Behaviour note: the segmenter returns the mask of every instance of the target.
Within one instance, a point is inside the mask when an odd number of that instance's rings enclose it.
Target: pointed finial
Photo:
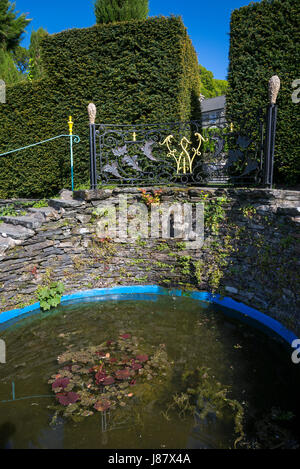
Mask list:
[[[277,75],[273,75],[269,81],[269,94],[270,104],[276,104],[276,102],[280,87],[280,80],[278,76]]]
[[[94,103],[90,103],[88,106],[88,110],[89,120],[90,124],[95,124],[96,115],[97,111],[96,107]]]

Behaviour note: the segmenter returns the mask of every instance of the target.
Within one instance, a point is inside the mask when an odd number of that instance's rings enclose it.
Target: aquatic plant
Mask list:
[[[170,411],[174,410],[178,412],[181,418],[193,414],[196,420],[204,423],[209,414],[215,416],[219,421],[230,416],[234,423],[234,430],[237,437],[234,442],[234,448],[245,436],[243,427],[244,411],[243,407],[238,401],[228,397],[229,389],[225,386],[218,382],[216,378],[209,373],[210,369],[203,367],[198,367],[193,370],[188,370],[183,373],[181,377],[181,383],[183,390],[180,394],[176,393],[173,397],[172,401],[162,414],[168,421],[170,418]]]
[[[164,345],[159,346],[158,348],[152,347],[151,351],[145,349],[145,345],[141,345],[142,339],[139,340],[127,333],[121,332],[117,339],[107,341],[97,346],[93,346],[79,351],[68,350],[57,358],[59,364],[64,366],[48,381],[51,386],[56,398],[57,404],[50,408],[55,409],[54,422],[59,414],[77,421],[82,418],[90,416],[97,412],[104,412],[126,406],[128,401],[137,402],[142,394],[140,387],[151,381],[155,388],[159,385],[161,375],[166,376],[170,366]],[[133,397],[137,398],[132,401]]]

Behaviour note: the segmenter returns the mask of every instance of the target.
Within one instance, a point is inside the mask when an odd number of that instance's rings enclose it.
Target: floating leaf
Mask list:
[[[87,411],[83,411],[81,414],[83,417],[87,417],[93,415],[94,413],[94,412],[86,410]]]
[[[69,384],[70,382],[69,378],[59,378],[53,383],[52,384],[52,389],[58,388],[62,388],[62,389],[66,388]]]
[[[128,339],[132,336],[129,334],[123,334],[119,336],[123,339]]]
[[[77,393],[71,392],[67,392],[69,393],[60,393],[56,395],[57,398],[60,404],[67,406],[76,402],[80,399],[80,397]]]
[[[94,408],[98,411],[103,412],[110,408],[111,404],[109,400],[103,399],[104,400],[100,400],[95,403]]]
[[[142,363],[148,361],[149,359],[148,355],[140,355],[136,356],[136,359],[140,362]]]
[[[121,380],[125,380],[129,378],[130,378],[131,374],[129,369],[128,368],[124,368],[126,369],[116,371],[116,373],[115,374],[117,379]]]
[[[106,373],[99,370],[96,374],[95,376],[96,384],[101,384],[102,382],[106,377],[107,376]]]
[[[104,378],[102,382],[103,385],[105,386],[113,384],[115,381],[113,377],[112,376],[108,376]]]
[[[142,368],[142,365],[138,363],[133,363],[131,366],[133,370],[137,370]]]

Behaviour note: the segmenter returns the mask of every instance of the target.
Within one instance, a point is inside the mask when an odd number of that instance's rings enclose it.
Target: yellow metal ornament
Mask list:
[[[185,137],[181,138],[180,145],[182,150],[178,157],[177,155],[176,157],[177,149],[171,149],[172,140],[174,139],[174,135],[170,135],[159,145],[166,145],[169,152],[167,156],[172,157],[175,159],[177,166],[177,174],[181,173],[186,174],[187,172],[192,173],[193,169],[193,164],[195,157],[201,155],[200,149],[202,142],[208,141],[200,133],[196,133],[194,134],[198,141],[198,145],[197,148],[192,148],[192,153],[193,151],[192,157],[188,150],[189,145],[192,145],[192,142]]]
[[[69,116],[69,122],[68,120],[69,130],[69,134],[72,135],[73,135],[73,128],[74,122],[72,120],[72,116]]]

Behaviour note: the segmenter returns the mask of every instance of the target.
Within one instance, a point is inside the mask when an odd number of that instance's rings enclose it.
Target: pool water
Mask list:
[[[7,364],[0,364],[0,402],[0,418],[0,448],[109,448],[113,449],[208,448],[232,448],[237,437],[231,415],[224,416],[210,415],[204,419],[192,413],[181,413],[174,408],[166,413],[170,401],[182,392],[182,372],[204,367],[212,378],[228,389],[228,397],[239,402],[244,410],[243,427],[245,431],[246,447],[297,447],[299,436],[297,430],[300,415],[297,394],[299,387],[299,375],[297,366],[292,363],[289,351],[280,343],[268,337],[258,330],[229,318],[214,306],[189,298],[149,295],[121,298],[111,296],[92,301],[63,305],[47,313],[38,313],[22,319],[0,333],[0,338],[6,342]],[[59,417],[55,425],[49,426],[54,411],[48,408],[57,402],[48,380],[61,368],[56,358],[67,350],[81,350],[118,337],[121,331],[144,339],[148,347],[157,347],[163,343],[171,365],[171,372],[161,389],[155,384],[147,402],[137,399],[128,406],[105,413],[97,412],[79,422]],[[12,400],[12,382],[14,386],[15,400]],[[134,396],[134,384],[131,389]]]

